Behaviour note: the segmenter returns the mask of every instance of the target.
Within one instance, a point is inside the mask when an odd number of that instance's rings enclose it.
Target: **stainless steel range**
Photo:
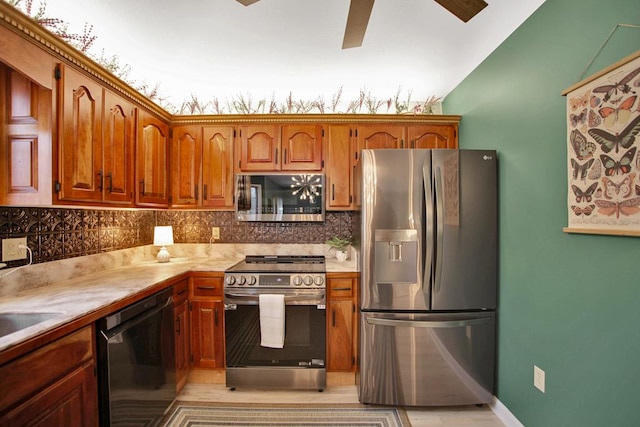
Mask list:
[[[226,386],[232,389],[239,387],[254,387],[323,390],[326,386],[325,354],[326,350],[326,287],[325,260],[323,256],[287,256],[249,256],[226,271],[224,289],[225,320]],[[261,323],[266,321],[261,312],[265,308],[260,303],[266,296],[279,298],[284,301],[282,312],[284,319],[284,340],[281,347],[265,346],[261,338]]]

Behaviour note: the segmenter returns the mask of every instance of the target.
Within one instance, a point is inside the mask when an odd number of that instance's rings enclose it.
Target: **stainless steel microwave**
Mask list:
[[[325,209],[324,174],[236,174],[236,192],[235,203],[236,219],[240,221],[288,222],[315,222],[324,221]]]

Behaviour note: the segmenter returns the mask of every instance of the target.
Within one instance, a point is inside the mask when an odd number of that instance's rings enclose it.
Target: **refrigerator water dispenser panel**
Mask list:
[[[376,283],[407,283],[412,284],[418,282],[418,234],[416,229],[401,229],[395,230],[379,229],[375,231],[375,262],[374,267],[375,271],[374,275]]]

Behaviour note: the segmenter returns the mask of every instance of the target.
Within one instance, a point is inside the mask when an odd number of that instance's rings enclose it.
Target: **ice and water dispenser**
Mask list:
[[[418,232],[414,229],[377,229],[375,232],[375,261],[374,268],[375,270],[374,279],[378,284],[393,283],[403,283],[412,284],[418,282],[417,271],[418,273]]]

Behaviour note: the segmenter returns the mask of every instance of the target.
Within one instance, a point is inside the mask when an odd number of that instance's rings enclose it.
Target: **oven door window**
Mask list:
[[[285,310],[285,337],[283,349],[261,347],[260,342],[261,338],[260,333],[259,309],[257,305],[237,305],[237,310],[225,310],[226,363],[228,367],[267,366],[308,367],[324,367],[325,353],[325,346],[326,316],[325,309],[318,309],[316,305],[286,305]]]

